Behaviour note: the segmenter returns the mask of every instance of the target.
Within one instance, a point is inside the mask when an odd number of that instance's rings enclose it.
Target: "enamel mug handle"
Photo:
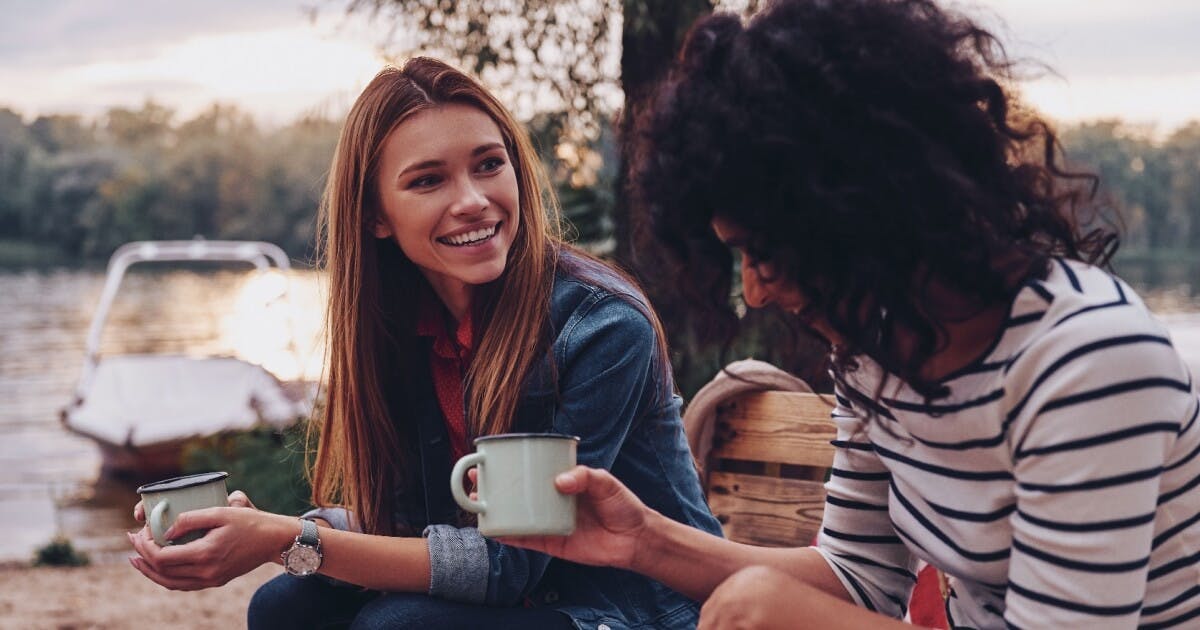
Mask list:
[[[163,499],[155,506],[147,519],[149,525],[154,539],[161,545],[165,545],[170,543],[164,538],[165,530],[163,519],[164,515],[168,507],[168,499]]]
[[[450,477],[451,491],[455,500],[464,510],[478,514],[484,514],[486,510],[486,502],[470,499],[463,486],[463,480],[468,469],[484,462],[485,458],[482,453],[476,452],[465,456],[458,460],[453,469]]]

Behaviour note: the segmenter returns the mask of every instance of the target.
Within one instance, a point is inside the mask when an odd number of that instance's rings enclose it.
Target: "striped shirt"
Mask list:
[[[1017,293],[1001,334],[982,358],[943,380],[952,394],[930,402],[892,377],[876,399],[883,371],[867,359],[839,385],[834,415],[839,437],[818,547],[850,594],[863,606],[895,617],[903,616],[918,558],[945,571],[952,585],[947,611],[952,626],[980,628],[1121,628],[1200,627],[1200,405],[1188,373],[1164,330],[1125,283],[1101,270],[1081,263],[1055,260],[1046,279],[1030,281]],[[876,417],[864,422],[868,405]]]

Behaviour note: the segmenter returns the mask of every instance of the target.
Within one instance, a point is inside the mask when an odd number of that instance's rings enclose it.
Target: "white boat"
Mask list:
[[[312,388],[302,383],[285,384],[260,365],[232,357],[199,357],[176,355],[130,354],[101,357],[99,351],[102,331],[125,272],[132,264],[152,262],[216,261],[251,263],[260,273],[275,269],[285,274],[291,265],[280,247],[263,241],[145,241],[123,244],[111,257],[101,298],[90,325],[82,371],[73,402],[61,411],[61,420],[68,430],[95,440],[101,448],[105,469],[120,473],[131,473],[146,477],[158,477],[179,471],[182,447],[195,438],[260,426],[287,427],[312,410]]]

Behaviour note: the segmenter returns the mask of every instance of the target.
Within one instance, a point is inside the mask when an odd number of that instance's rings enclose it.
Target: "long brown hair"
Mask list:
[[[486,113],[499,127],[516,174],[519,191],[519,224],[503,275],[486,289],[475,327],[477,343],[465,382],[467,431],[476,436],[509,431],[525,377],[543,350],[557,257],[562,242],[559,215],[543,170],[525,131],[487,90],[466,74],[432,58],[414,58],[399,68],[389,66],[376,75],[352,106],[336,147],[321,207],[319,226],[320,259],[329,277],[327,406],[319,428],[319,442],[311,472],[314,504],[342,504],[362,520],[363,532],[392,535],[392,491],[406,470],[405,419],[391,417],[385,391],[406,386],[384,375],[409,364],[386,355],[411,349],[415,303],[411,290],[421,281],[416,268],[391,240],[376,239],[372,229],[381,213],[377,182],[383,144],[392,131],[416,112],[450,103],[466,104]]]

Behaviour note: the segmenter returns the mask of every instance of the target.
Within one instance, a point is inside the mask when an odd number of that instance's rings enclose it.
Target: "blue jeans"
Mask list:
[[[272,579],[257,590],[249,605],[247,623],[249,630],[284,628],[348,628],[352,630],[401,629],[407,628],[455,630],[492,629],[574,629],[575,625],[565,613],[548,609],[491,607],[454,602],[414,593],[383,593],[363,590],[352,586],[338,586],[319,578],[299,578],[285,574]]]

